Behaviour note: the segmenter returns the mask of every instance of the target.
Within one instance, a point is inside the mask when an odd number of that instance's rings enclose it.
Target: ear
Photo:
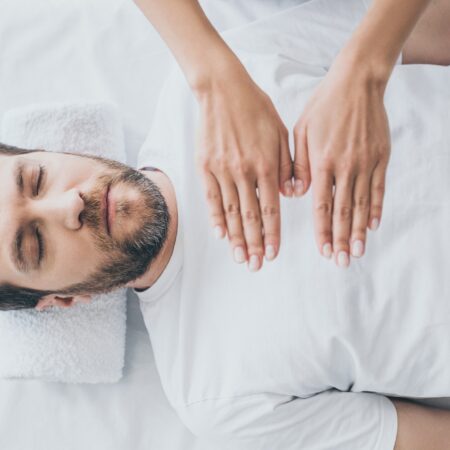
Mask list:
[[[78,303],[88,303],[92,300],[92,296],[88,294],[84,295],[64,296],[55,294],[50,294],[41,298],[34,309],[40,311],[47,308],[51,306],[58,306],[66,308],[73,306]]]

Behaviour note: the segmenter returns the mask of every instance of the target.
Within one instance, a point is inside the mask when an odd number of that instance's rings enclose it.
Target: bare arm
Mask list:
[[[217,237],[222,237],[227,233],[235,260],[239,263],[247,261],[250,270],[260,270],[264,255],[268,261],[274,259],[278,254],[280,242],[280,207],[279,192],[292,197],[292,162],[289,149],[288,133],[269,97],[254,83],[241,63],[210,23],[196,0],[134,0],[168,45],[178,62],[200,106],[199,146],[194,157],[205,188],[205,196],[208,203],[211,224]]]
[[[391,399],[396,407],[398,419],[398,426],[395,450],[445,450],[450,448],[450,411],[418,405],[410,402]]]
[[[367,14],[355,32],[348,44],[342,51],[352,53],[356,64],[365,65],[370,77],[374,78],[385,84],[388,80],[396,61],[402,49],[417,23],[432,0],[374,0]]]
[[[197,0],[133,0],[157,30],[168,46],[177,60],[185,75],[191,87],[196,90],[201,90],[215,78],[215,73],[218,73],[230,64],[237,65],[238,60],[208,20]]]

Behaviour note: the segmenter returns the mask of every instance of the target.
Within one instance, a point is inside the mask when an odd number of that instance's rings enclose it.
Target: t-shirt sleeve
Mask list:
[[[246,52],[265,54],[277,54],[308,66],[323,69],[326,73],[337,55],[347,42],[368,11],[372,0],[312,0],[245,26],[225,32],[222,36],[239,56]]]
[[[272,450],[276,449],[291,450],[310,449],[345,450],[354,449],[377,450],[390,450],[394,449],[397,430],[397,417],[395,406],[386,396],[370,393],[357,393],[329,390],[308,398],[300,398],[267,393],[235,397],[211,399],[193,403],[184,408],[181,415],[184,422],[193,433],[202,437],[224,450]]]

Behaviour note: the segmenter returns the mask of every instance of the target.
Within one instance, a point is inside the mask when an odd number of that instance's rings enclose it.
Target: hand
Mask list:
[[[308,103],[294,130],[295,143],[294,176],[296,185],[303,181],[303,194],[308,190],[312,178],[315,237],[320,252],[329,259],[334,252],[335,263],[347,267],[350,261],[349,250],[355,258],[364,254],[367,226],[374,230],[379,226],[381,218],[387,166],[390,154],[390,137],[387,117],[383,101],[385,84],[370,79],[360,66],[356,68],[344,55],[340,55]]]
[[[288,133],[269,97],[253,82],[239,62],[239,66],[229,66],[226,72],[216,77],[208,88],[197,93],[201,112],[201,123],[198,136],[199,143],[196,155],[196,162],[204,183],[212,226],[217,237],[224,237],[226,231],[232,248],[235,261],[239,263],[248,261],[250,270],[255,271],[261,268],[264,254],[267,260],[272,260],[277,256],[280,244],[280,213],[279,190],[287,196],[292,196],[292,162],[289,150]]]

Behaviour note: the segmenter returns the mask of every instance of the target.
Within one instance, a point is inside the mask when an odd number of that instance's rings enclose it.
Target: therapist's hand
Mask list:
[[[385,177],[390,154],[390,137],[387,117],[383,101],[385,82],[375,78],[364,67],[358,66],[344,52],[337,57],[330,70],[313,95],[294,129],[295,145],[294,176],[296,183],[302,180],[305,193],[312,182],[315,237],[321,255],[329,258],[333,255],[337,265],[348,266],[351,256],[361,257],[365,250],[367,228],[374,230],[378,227],[381,219],[385,184]]]
[[[197,167],[203,179],[212,227],[216,237],[224,237],[227,232],[236,263],[247,262],[250,270],[260,270],[264,255],[268,261],[277,257],[280,244],[280,205],[279,192],[292,197],[292,164],[288,141],[288,132],[269,97],[254,83],[240,62],[236,59],[225,66],[204,84],[195,89],[201,112],[201,124],[198,133],[198,148],[196,154]]]

